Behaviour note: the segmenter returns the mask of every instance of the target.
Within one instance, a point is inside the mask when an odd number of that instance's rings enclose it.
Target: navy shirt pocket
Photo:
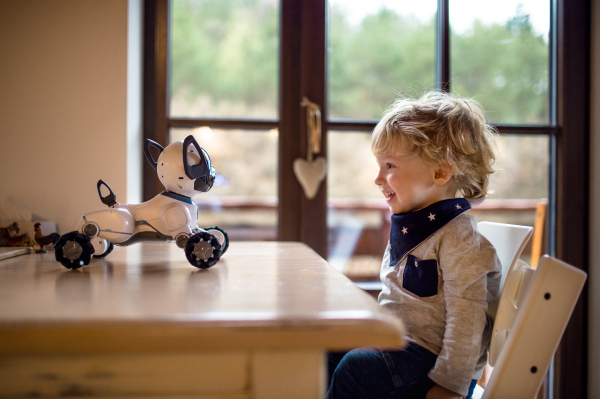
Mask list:
[[[437,295],[438,291],[438,280],[439,282],[437,263],[436,259],[424,260],[420,260],[412,255],[408,255],[406,264],[404,268],[402,288],[420,297],[428,297]]]

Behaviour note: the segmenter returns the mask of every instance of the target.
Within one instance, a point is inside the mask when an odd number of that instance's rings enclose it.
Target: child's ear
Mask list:
[[[452,178],[453,170],[453,166],[448,163],[444,161],[439,166],[434,175],[434,183],[439,186],[442,186],[448,182]]]

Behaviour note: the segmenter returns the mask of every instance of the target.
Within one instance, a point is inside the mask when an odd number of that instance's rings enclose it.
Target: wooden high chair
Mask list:
[[[480,233],[495,247],[502,266],[502,277],[500,281],[500,292],[501,294],[509,271],[516,264],[532,236],[535,238],[536,229],[530,227],[511,224],[490,222],[480,222],[476,225]],[[483,371],[483,374],[477,383],[484,389],[493,370],[488,358],[488,363]],[[500,295],[497,300],[489,304],[487,313],[492,322],[496,319],[496,315],[500,301]],[[539,211],[536,215],[537,222],[539,213]]]
[[[540,199],[536,208],[534,227],[533,234],[528,233],[525,238],[524,234],[526,230],[525,226],[504,225],[499,223],[482,222],[486,238],[494,245],[500,256],[500,251],[499,247],[506,245],[502,236],[507,234],[515,226],[517,231],[522,231],[514,237],[514,248],[510,249],[502,255],[507,259],[500,259],[503,266],[500,290],[501,292],[509,270],[513,263],[517,261],[528,242],[531,238],[531,249],[530,266],[535,268],[540,260],[544,244],[544,239],[548,206],[548,199]],[[481,378],[478,383],[481,387],[485,388],[493,369],[488,362]],[[494,320],[496,315],[498,305],[500,299],[491,304],[487,314]],[[519,238],[523,238],[522,247],[517,250]],[[508,263],[511,252],[516,256]],[[500,230],[505,232],[499,234]],[[477,225],[481,228],[481,224]]]
[[[576,268],[549,256],[544,256],[535,270],[520,260],[513,264],[507,275],[497,311],[490,348],[490,363],[494,368],[485,390],[477,384],[473,399],[509,399],[518,398],[533,399],[539,390],[588,275]]]
[[[502,274],[500,286],[500,292],[502,292],[508,273],[518,261],[521,254],[533,234],[534,228],[526,226],[489,222],[478,222],[478,230],[495,248],[502,267]],[[487,313],[493,321],[495,319],[500,299],[500,298],[489,304]]]
[[[493,245],[497,252],[502,268],[502,274],[500,286],[500,293],[501,293],[509,270],[516,264],[524,249],[534,233],[533,227],[483,221],[478,223],[478,228],[481,234]],[[479,386],[485,388],[493,369],[488,362],[481,378],[478,382]],[[500,299],[500,295],[497,300],[489,304],[487,313],[493,323],[495,319]]]

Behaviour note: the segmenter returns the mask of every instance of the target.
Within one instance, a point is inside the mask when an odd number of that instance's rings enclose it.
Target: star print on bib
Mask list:
[[[463,198],[456,198],[437,202],[419,210],[401,214],[394,214],[391,218],[390,241],[390,267],[401,261],[404,256],[411,251],[441,228],[461,214],[469,210],[471,207],[468,201]]]

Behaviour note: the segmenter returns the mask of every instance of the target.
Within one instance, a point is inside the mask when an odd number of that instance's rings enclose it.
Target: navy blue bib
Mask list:
[[[397,264],[404,256],[415,248],[422,242],[430,237],[438,230],[458,216],[471,208],[469,202],[463,198],[455,198],[437,202],[419,210],[401,214],[393,214],[391,218],[390,241],[390,266]]]

